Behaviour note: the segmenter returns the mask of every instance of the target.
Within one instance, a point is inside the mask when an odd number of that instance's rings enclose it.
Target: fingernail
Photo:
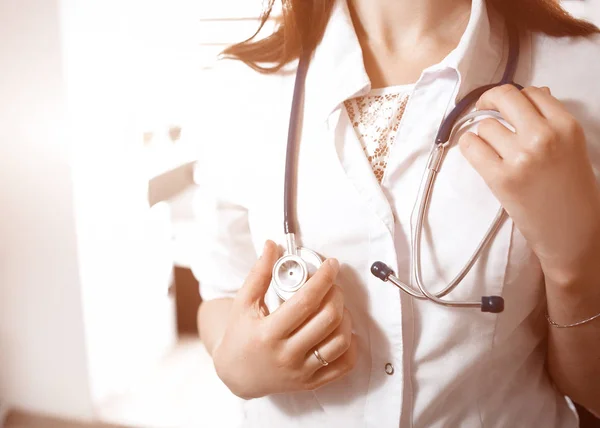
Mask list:
[[[551,94],[551,91],[549,87],[543,86],[545,87],[540,88],[545,91],[549,94]]]
[[[336,270],[340,269],[339,268],[339,262],[334,258],[330,258],[332,259],[328,259],[327,262],[330,267]]]
[[[269,248],[273,244],[271,240],[267,240],[264,245],[263,252],[266,252]]]

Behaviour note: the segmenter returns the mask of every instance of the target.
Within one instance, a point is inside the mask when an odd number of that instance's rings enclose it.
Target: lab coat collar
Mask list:
[[[316,94],[310,108],[325,121],[347,99],[368,93],[371,88],[371,83],[364,66],[363,55],[351,18],[347,0],[336,0],[331,16],[322,40],[314,52],[306,82],[307,92]],[[457,72],[459,80],[459,90],[457,94],[457,101],[476,87],[491,83],[497,74],[505,51],[504,46],[505,33],[503,21],[494,11],[488,11],[485,0],[472,0],[471,15],[465,32],[456,48],[441,62],[426,69],[417,83],[417,87],[426,80],[445,70],[452,69]]]

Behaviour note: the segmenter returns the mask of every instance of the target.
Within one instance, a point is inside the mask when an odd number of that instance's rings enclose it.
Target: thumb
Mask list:
[[[268,240],[265,244],[262,255],[255,264],[245,281],[238,294],[242,304],[247,307],[253,306],[257,304],[262,304],[264,296],[267,291],[271,281],[273,267],[279,257],[279,251],[276,244],[272,241]]]

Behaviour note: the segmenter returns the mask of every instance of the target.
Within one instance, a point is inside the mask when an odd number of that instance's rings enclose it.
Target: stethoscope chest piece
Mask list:
[[[318,269],[322,263],[321,257],[315,252],[309,249],[303,248],[297,248],[296,254],[291,254],[287,252],[276,262],[273,268],[271,286],[279,297],[285,301],[292,297],[308,280]]]

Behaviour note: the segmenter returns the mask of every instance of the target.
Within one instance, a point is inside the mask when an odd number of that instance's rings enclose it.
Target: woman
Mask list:
[[[206,203],[204,249],[195,267],[204,301],[199,312],[199,330],[222,381],[244,401],[245,426],[468,427],[576,427],[578,423],[569,398],[600,414],[600,202],[597,171],[600,166],[600,37],[595,26],[570,18],[551,0],[293,0],[284,2],[282,27],[264,41],[248,41],[227,49],[236,74],[212,105],[219,141],[205,143],[202,168],[214,194],[213,204]],[[520,51],[515,79],[525,90],[507,84],[488,91],[477,101],[477,109],[499,111],[509,127],[490,117],[469,130],[448,149],[428,212],[421,251],[423,280],[433,292],[443,289],[464,265],[502,205],[510,217],[500,227],[490,245],[448,300],[472,300],[491,295],[503,296],[506,310],[493,315],[470,308],[449,308],[411,297],[370,274],[375,260],[386,261],[399,279],[414,287],[411,262],[415,204],[435,135],[446,114],[472,89],[499,81],[507,64],[510,25],[518,28]],[[285,245],[282,208],[287,135],[296,61],[302,52],[312,52],[303,95],[301,136],[298,144],[296,206],[300,244],[319,253],[327,261],[294,296],[282,303],[270,286],[272,269]]]

